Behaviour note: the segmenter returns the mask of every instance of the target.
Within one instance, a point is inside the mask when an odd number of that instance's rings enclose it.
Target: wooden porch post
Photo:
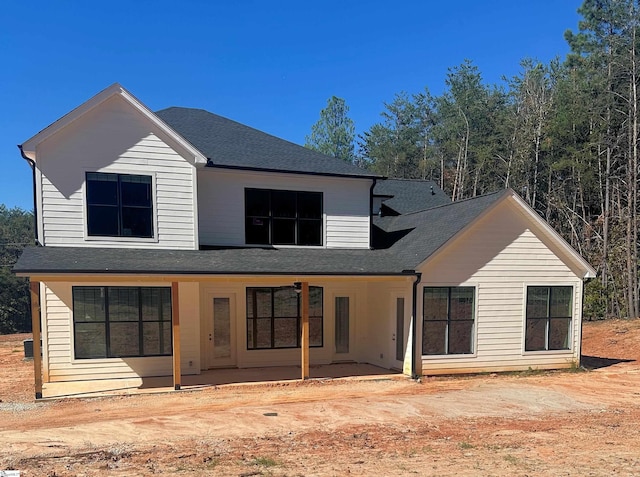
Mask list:
[[[302,375],[301,379],[304,380],[309,378],[309,286],[308,282],[302,282],[301,287],[302,291],[301,292],[301,328],[302,332],[301,347],[301,361]]]
[[[42,380],[41,335],[40,304],[40,282],[36,281],[30,281],[31,316],[32,320],[33,346],[33,359],[34,367],[35,389],[35,399],[42,399]]]
[[[180,390],[181,385],[180,338],[179,302],[178,282],[172,282],[171,298],[172,318],[172,337],[173,359],[173,381],[175,390]]]

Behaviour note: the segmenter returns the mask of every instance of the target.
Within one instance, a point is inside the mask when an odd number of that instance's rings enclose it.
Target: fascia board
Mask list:
[[[551,239],[567,257],[571,261],[584,271],[582,279],[595,278],[597,273],[593,267],[561,236],[544,220],[517,194],[512,190],[510,197],[513,202],[518,205],[525,216],[539,227],[545,235]]]

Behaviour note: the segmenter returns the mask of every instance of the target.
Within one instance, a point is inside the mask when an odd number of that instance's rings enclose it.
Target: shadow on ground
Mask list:
[[[628,359],[606,358],[593,356],[589,356],[583,355],[581,360],[582,366],[588,369],[597,369],[609,367],[617,364],[624,363],[634,362],[634,359]]]

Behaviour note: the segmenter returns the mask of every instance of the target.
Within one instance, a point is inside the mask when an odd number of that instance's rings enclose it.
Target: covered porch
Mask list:
[[[339,363],[323,365],[313,365],[309,367],[309,378],[305,381],[300,381],[301,371],[300,366],[286,366],[239,369],[235,368],[208,370],[196,375],[182,376],[181,391],[186,392],[215,389],[219,387],[266,386],[278,385],[291,386],[319,383],[330,381],[354,381],[410,379],[399,371],[395,371],[364,363]],[[173,376],[106,379],[100,379],[85,381],[44,383],[42,389],[42,399],[80,398],[161,393],[174,391]]]

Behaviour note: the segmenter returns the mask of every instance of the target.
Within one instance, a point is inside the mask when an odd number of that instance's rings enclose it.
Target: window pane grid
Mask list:
[[[279,190],[245,189],[245,240],[247,244],[266,245],[292,245],[317,246],[322,245],[322,200],[323,196],[321,192],[308,192]]]
[[[301,310],[300,295],[294,292],[293,287],[254,288],[248,287],[246,291],[247,309],[247,349],[274,349],[297,348],[301,347]],[[323,347],[323,310],[322,305],[323,295],[321,287],[309,287],[310,302],[309,307],[310,347]]]
[[[73,287],[73,312],[76,359],[149,356],[157,356],[172,355],[171,301],[170,288],[148,287]]]
[[[570,343],[572,315],[572,286],[551,286],[547,287],[537,286],[529,286],[527,290],[525,344],[525,351],[536,351],[567,350],[572,348]]]
[[[424,355],[473,354],[473,344],[475,316],[474,306],[475,300],[475,289],[471,287],[423,287],[423,346],[422,351]]]
[[[133,237],[147,238],[153,238],[153,224],[152,181],[150,176],[106,173],[86,173],[87,219],[87,232],[89,236]]]

